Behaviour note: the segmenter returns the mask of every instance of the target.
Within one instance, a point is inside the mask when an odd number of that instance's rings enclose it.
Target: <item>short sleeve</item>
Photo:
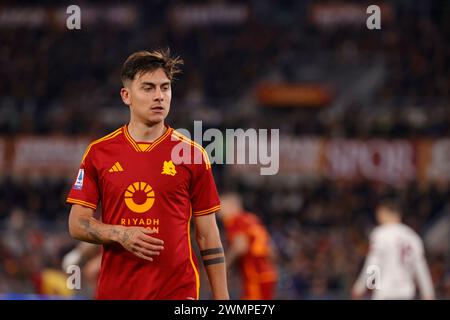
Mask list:
[[[214,213],[220,209],[220,201],[214,179],[211,167],[207,153],[202,149],[202,159],[201,163],[195,164],[192,165],[191,197],[191,202],[193,215],[196,216],[204,215]]]
[[[78,173],[67,198],[66,203],[77,204],[94,209],[96,210],[99,199],[98,180],[97,175],[97,171],[93,163],[93,151],[88,147],[79,168]]]

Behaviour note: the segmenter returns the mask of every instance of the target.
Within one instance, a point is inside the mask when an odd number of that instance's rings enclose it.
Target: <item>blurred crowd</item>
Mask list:
[[[438,136],[448,135],[450,114],[448,99],[450,84],[448,74],[450,55],[446,40],[450,34],[450,21],[445,18],[450,9],[446,1],[433,1],[422,8],[419,1],[409,6],[401,3],[394,10],[394,18],[385,22],[381,31],[373,32],[362,27],[346,26],[323,29],[310,21],[307,1],[262,4],[256,1],[236,2],[248,9],[248,18],[239,24],[180,27],[170,18],[172,9],[184,2],[154,1],[136,3],[139,24],[128,28],[100,23],[75,32],[46,26],[29,28],[0,28],[1,47],[0,54],[0,134],[47,134],[54,133],[98,135],[114,128],[123,120],[119,117],[107,122],[108,114],[113,117],[120,111],[127,112],[119,97],[121,64],[131,52],[142,49],[170,46],[175,54],[181,55],[185,62],[184,72],[174,86],[174,103],[170,120],[179,127],[187,127],[192,120],[211,120],[217,126],[266,124],[269,111],[263,108],[246,116],[239,106],[242,99],[261,80],[269,80],[276,74],[276,79],[290,82],[314,80],[328,83],[344,72],[358,66],[362,71],[374,61],[380,60],[385,71],[381,84],[375,88],[367,101],[349,100],[342,111],[330,116],[321,111],[289,110],[279,113],[268,124],[281,127],[287,132],[303,134],[362,136],[368,135],[407,136],[415,135]],[[100,119],[91,118],[91,110],[97,110]],[[307,70],[317,66],[326,66],[327,70]],[[146,15],[159,12],[147,20]]]
[[[280,279],[277,297],[281,299],[349,299],[351,286],[362,266],[368,246],[368,234],[375,225],[373,210],[378,200],[385,196],[397,196],[403,205],[405,222],[423,236],[431,222],[449,204],[450,192],[447,186],[435,185],[424,188],[412,183],[399,190],[380,184],[365,182],[354,184],[325,180],[293,188],[283,187],[254,187],[236,180],[235,188],[244,197],[246,208],[260,216],[270,231],[277,251],[277,263],[280,273]],[[25,185],[13,180],[7,182],[9,190],[15,190],[14,194],[22,194],[20,201],[14,202],[9,198],[10,192],[0,194],[1,221],[0,253],[2,257],[0,268],[0,292],[39,292],[35,276],[46,269],[61,271],[61,258],[76,244],[68,235],[66,226],[69,207],[63,201],[71,182],[62,180],[49,180],[44,183],[29,182]],[[450,270],[445,252],[430,252],[427,256],[438,298],[450,299]],[[33,191],[37,189],[51,199],[36,197]],[[0,187],[4,191],[7,184],[3,181]],[[51,207],[42,204],[48,202],[56,203]],[[230,277],[231,281],[238,281],[236,277]]]
[[[121,64],[130,53],[140,49],[170,46],[174,53],[181,55],[185,62],[184,72],[175,83],[172,110],[168,120],[171,126],[188,128],[194,120],[202,120],[217,128],[280,128],[280,134],[356,137],[414,138],[450,136],[449,76],[450,50],[447,40],[450,36],[449,4],[445,1],[433,1],[419,10],[409,9],[401,0],[395,13],[395,23],[386,23],[381,31],[371,32],[365,28],[345,27],[322,30],[307,19],[309,1],[266,2],[256,1],[232,2],[250,7],[248,18],[240,25],[219,25],[178,28],[169,17],[170,9],[186,1],[139,1],[137,5],[140,22],[131,28],[101,24],[71,32],[47,27],[0,28],[0,137],[10,138],[24,134],[37,135],[61,134],[100,137],[123,124],[122,112],[127,112],[119,97]],[[366,180],[356,184],[325,180],[295,187],[262,185],[258,187],[238,180],[231,183],[244,198],[247,208],[261,216],[271,233],[278,252],[277,260],[280,273],[278,299],[348,299],[351,286],[361,268],[368,244],[367,236],[374,224],[373,209],[379,197],[388,194],[399,196],[404,206],[404,221],[421,234],[448,203],[450,196],[449,184],[419,186],[412,182],[402,189],[392,189]],[[61,270],[61,257],[76,244],[69,237],[66,226],[69,207],[64,203],[71,181],[64,179],[19,179],[0,173],[0,293],[19,293],[42,292],[40,276],[44,270]],[[325,61],[335,67],[356,66],[362,70],[374,60],[380,61],[385,71],[381,82],[364,101],[346,100],[343,107],[335,110],[290,108],[271,110],[246,97],[259,81],[274,78],[289,82],[308,80],[307,76],[294,71],[321,64]],[[450,262],[447,254],[429,252],[428,259],[438,298],[450,299]],[[218,168],[218,186],[230,185],[227,168]],[[340,75],[329,70],[318,81],[328,82]],[[241,101],[253,107],[250,114]]]

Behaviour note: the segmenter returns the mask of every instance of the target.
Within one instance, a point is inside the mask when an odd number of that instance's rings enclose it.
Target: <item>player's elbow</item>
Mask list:
[[[83,240],[83,235],[82,220],[86,218],[84,214],[78,210],[75,206],[73,206],[70,213],[68,221],[68,225],[69,233],[71,237],[77,240]]]
[[[79,226],[76,225],[77,223],[73,221],[74,220],[69,218],[68,229],[69,229],[69,233],[71,237],[77,240],[82,240],[81,234]]]
[[[197,232],[196,235],[196,239],[198,243],[205,243],[209,241],[211,237],[211,235],[206,232]]]
[[[221,246],[220,236],[216,233],[212,232],[205,231],[207,232],[197,232],[196,235],[196,240],[200,247],[206,248],[207,247],[212,247]]]

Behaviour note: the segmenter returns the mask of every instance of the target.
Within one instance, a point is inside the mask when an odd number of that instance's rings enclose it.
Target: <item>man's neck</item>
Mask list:
[[[167,129],[163,122],[158,123],[151,126],[141,123],[130,121],[128,126],[128,130],[131,136],[135,141],[140,142],[145,142],[149,143],[153,142],[160,137],[165,133]]]
[[[401,220],[397,219],[387,219],[381,224],[388,225],[393,225],[401,223]]]

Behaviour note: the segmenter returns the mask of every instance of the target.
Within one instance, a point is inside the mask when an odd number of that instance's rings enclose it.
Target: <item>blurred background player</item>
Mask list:
[[[242,299],[253,300],[269,300],[274,298],[276,289],[277,279],[277,274],[273,259],[274,259],[274,254],[269,234],[259,218],[255,214],[245,211],[242,205],[242,201],[239,195],[235,193],[226,193],[221,196],[221,202],[222,208],[219,215],[223,222],[225,229],[227,241],[226,259],[228,268],[236,263],[238,266],[243,286],[243,290]]]
[[[399,300],[408,299],[414,299],[416,294],[416,283],[417,283],[422,299],[434,299],[435,295],[433,286],[430,274],[424,254],[424,247],[421,239],[412,229],[401,222],[401,207],[397,202],[390,200],[384,200],[377,205],[376,212],[376,218],[379,224],[373,231],[370,236],[370,249],[364,266],[353,288],[352,294],[354,298],[361,298],[365,292],[368,285],[373,284],[374,289],[372,299],[395,299]],[[380,281],[376,283],[369,281],[368,277],[372,272],[374,281]],[[380,271],[377,275],[373,273]]]

